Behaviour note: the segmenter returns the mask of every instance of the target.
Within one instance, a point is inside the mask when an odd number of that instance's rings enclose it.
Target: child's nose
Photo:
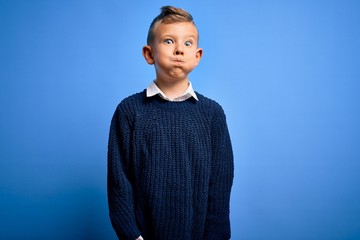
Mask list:
[[[183,49],[183,47],[179,44],[177,45],[176,46],[174,54],[177,55],[183,55],[184,54]]]

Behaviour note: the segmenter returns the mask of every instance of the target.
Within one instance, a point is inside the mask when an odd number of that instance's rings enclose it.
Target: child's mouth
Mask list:
[[[174,62],[179,63],[184,63],[184,61],[180,59],[173,59]]]

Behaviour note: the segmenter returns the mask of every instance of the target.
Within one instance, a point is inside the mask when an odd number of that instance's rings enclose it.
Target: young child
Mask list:
[[[108,154],[108,197],[111,222],[119,239],[171,240],[178,239],[212,239],[216,240],[230,239],[229,205],[233,176],[233,154],[224,112],[219,104],[194,91],[188,79],[188,75],[198,64],[202,56],[202,49],[198,47],[199,35],[191,15],[182,9],[166,6],[151,24],[148,34],[147,45],[143,47],[143,55],[148,64],[155,65],[156,78],[147,89],[124,99],[118,106],[112,119],[109,137]]]

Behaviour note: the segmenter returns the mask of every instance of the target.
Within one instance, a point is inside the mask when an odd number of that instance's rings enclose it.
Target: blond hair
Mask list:
[[[188,12],[180,8],[178,8],[171,6],[163,6],[161,9],[161,13],[156,17],[154,19],[151,24],[148,32],[147,41],[147,45],[148,45],[152,44],[153,40],[154,40],[155,36],[154,30],[157,23],[165,23],[163,24],[182,22],[188,22],[193,23],[195,27],[196,27],[195,23],[194,23],[192,15]]]

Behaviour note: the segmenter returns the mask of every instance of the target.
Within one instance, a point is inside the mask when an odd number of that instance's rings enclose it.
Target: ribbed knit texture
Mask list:
[[[230,238],[229,204],[230,194],[233,178],[233,154],[224,112],[219,104],[196,92],[199,102],[192,98],[182,102],[171,102],[161,99],[158,95],[147,99],[144,91],[124,99],[118,106],[112,119],[109,138],[108,155],[108,197],[111,222],[119,238],[133,240],[142,235],[145,240],[164,240],[211,239],[218,240]]]

